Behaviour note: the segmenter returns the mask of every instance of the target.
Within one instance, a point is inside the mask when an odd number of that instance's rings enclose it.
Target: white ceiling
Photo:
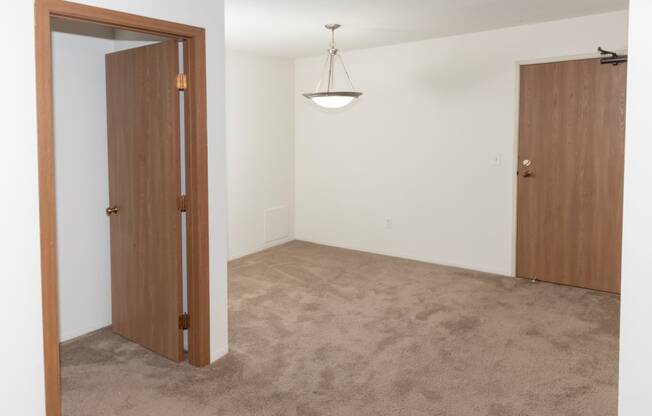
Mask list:
[[[225,0],[225,11],[227,47],[235,49],[289,57],[320,55],[328,46],[329,36],[322,25],[332,22],[344,25],[337,33],[338,46],[344,50],[379,46],[493,29],[627,9],[629,0]]]

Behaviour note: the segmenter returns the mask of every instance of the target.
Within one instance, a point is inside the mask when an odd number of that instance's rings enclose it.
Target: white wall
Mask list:
[[[98,27],[98,33],[91,32],[86,35],[63,32],[53,32],[52,38],[53,64],[53,82],[55,142],[55,178],[57,209],[57,254],[60,324],[60,339],[64,341],[111,324],[110,250],[109,245],[109,221],[104,212],[109,203],[105,73],[104,55],[114,51],[113,31],[109,28]]]
[[[0,34],[5,41],[0,47],[3,63],[0,67],[0,79],[12,81],[4,83],[0,109],[0,186],[2,190],[0,216],[0,278],[4,287],[0,292],[0,322],[3,332],[0,354],[5,357],[0,365],[0,414],[11,415],[42,416],[44,411],[43,353],[42,336],[38,197],[34,49],[33,3],[28,1],[5,4],[5,10],[0,15]]]
[[[2,277],[8,283],[0,293],[0,322],[6,334],[11,334],[12,343],[2,343],[0,354],[11,359],[3,360],[0,370],[0,414],[32,416],[44,414],[44,399],[38,201],[34,52],[34,6],[32,0],[9,3],[0,16],[0,33],[6,41],[0,47],[0,53],[11,64],[0,66],[0,79],[4,80],[3,98],[0,102],[0,147],[0,179],[3,192],[0,241]],[[211,358],[216,359],[228,351],[227,327],[226,222],[226,186],[224,116],[224,25],[222,1],[189,0],[182,2],[171,0],[83,0],[82,3],[195,25],[207,28],[209,205],[210,248],[211,340]]]
[[[291,60],[228,50],[226,58],[226,103],[229,234],[229,259],[237,258],[293,239],[293,168],[294,66]]]
[[[515,184],[517,109],[517,62],[596,53],[597,46],[625,50],[627,43],[627,13],[607,14],[350,52],[342,45],[344,60],[356,86],[365,94],[352,107],[336,112],[321,111],[299,94],[313,90],[321,69],[323,56],[297,60],[295,68],[295,148],[296,235],[298,239],[510,275],[514,273]],[[386,218],[391,218],[391,228],[385,228]],[[501,164],[493,163],[498,155]]]
[[[650,270],[652,226],[652,194],[650,185],[652,181],[652,119],[649,112],[652,107],[652,47],[651,40],[652,3],[647,0],[630,0],[630,60],[628,66],[628,88],[625,181],[621,314],[619,405],[619,416],[652,415],[652,397],[649,390],[652,367],[652,328],[649,321],[652,316],[652,274]]]

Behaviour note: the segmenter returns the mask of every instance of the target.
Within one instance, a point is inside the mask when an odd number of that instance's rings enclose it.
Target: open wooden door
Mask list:
[[[616,293],[620,293],[624,160],[626,84],[627,65],[601,65],[599,59],[582,60],[529,65],[521,67],[518,200],[517,261],[517,276]]]
[[[106,55],[106,69],[110,206],[107,212],[110,216],[113,331],[170,359],[180,361],[183,357],[183,345],[180,318],[182,311],[181,215],[179,205],[180,189],[180,131],[179,92],[176,85],[179,63],[178,46],[176,40],[156,44]]]

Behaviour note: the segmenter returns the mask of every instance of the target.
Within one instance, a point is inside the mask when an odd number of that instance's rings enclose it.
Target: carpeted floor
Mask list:
[[[309,416],[417,415],[556,416],[616,415],[619,307],[618,296],[543,283],[538,283],[299,242],[294,242],[232,262],[229,267],[230,327],[230,354],[204,370],[175,364],[104,330],[65,344],[62,348],[63,415],[244,416],[250,415]]]

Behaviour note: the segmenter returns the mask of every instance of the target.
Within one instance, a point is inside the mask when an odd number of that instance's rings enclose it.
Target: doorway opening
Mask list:
[[[516,276],[613,293],[620,293],[625,129],[627,63],[601,62],[600,58],[520,65],[520,105],[518,150]]]
[[[36,1],[36,42],[39,172],[46,405],[47,415],[61,415],[61,398],[59,342],[110,324],[115,332],[177,362],[182,360],[187,349],[189,364],[200,366],[209,364],[208,229],[206,126],[205,34],[203,29],[58,0]],[[87,68],[100,68],[90,76],[78,76]],[[103,198],[108,204],[97,213]]]
[[[109,325],[113,331],[175,361],[183,359],[180,329],[187,340],[187,303],[185,295],[186,280],[185,259],[185,212],[182,206],[177,206],[177,197],[183,198],[185,173],[182,167],[183,153],[183,86],[174,87],[175,77],[183,72],[183,41],[87,23],[52,18],[53,83],[55,140],[55,183],[57,188],[58,270],[61,343]]]

